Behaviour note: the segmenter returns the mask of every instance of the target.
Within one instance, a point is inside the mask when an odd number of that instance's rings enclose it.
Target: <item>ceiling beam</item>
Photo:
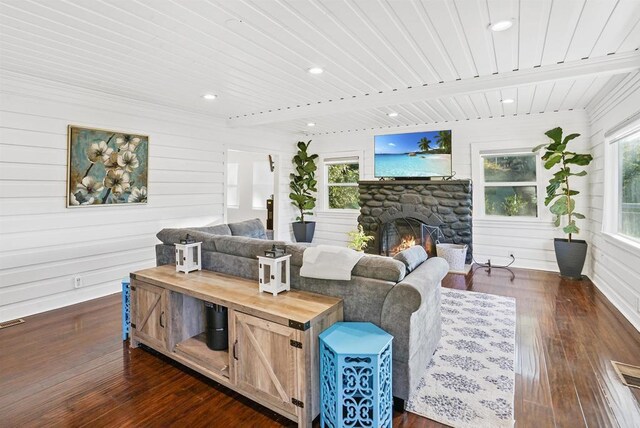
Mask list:
[[[269,124],[299,119],[311,120],[325,115],[411,103],[419,101],[508,88],[582,77],[601,75],[611,75],[629,72],[640,69],[640,52],[635,51],[628,53],[612,55],[544,66],[531,69],[515,71],[454,81],[396,90],[329,101],[314,102],[295,107],[237,116],[227,119],[227,125],[231,127],[243,127]]]

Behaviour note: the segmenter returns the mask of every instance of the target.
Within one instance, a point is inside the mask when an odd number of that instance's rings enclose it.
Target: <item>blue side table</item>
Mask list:
[[[392,427],[392,336],[371,323],[338,322],[320,334],[320,373],[321,427]]]
[[[127,339],[130,332],[130,279],[126,278],[122,280],[122,339],[123,341]]]

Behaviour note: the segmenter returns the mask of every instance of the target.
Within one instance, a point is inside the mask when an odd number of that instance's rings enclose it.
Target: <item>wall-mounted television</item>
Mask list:
[[[374,136],[374,176],[380,178],[411,178],[444,177],[452,175],[451,145],[452,137],[451,130],[380,135]]]

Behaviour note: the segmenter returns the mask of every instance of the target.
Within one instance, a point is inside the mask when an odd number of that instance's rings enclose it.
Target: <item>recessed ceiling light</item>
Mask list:
[[[504,99],[503,99],[500,101],[504,104],[509,104],[514,103],[514,99],[508,98]]]
[[[231,18],[233,19],[229,19],[225,20],[225,25],[228,27],[233,27],[239,24],[244,24],[243,20]]]
[[[489,25],[489,27],[492,31],[497,32],[504,31],[512,27],[514,21],[510,20],[501,20]]]
[[[315,74],[315,75],[323,73],[324,70],[320,67],[312,67],[308,69],[308,72],[311,74]]]
[[[215,100],[217,97],[217,95],[208,93],[208,94],[203,95],[203,98],[206,100]]]
[[[313,122],[308,122],[307,125],[309,127],[314,127],[316,124]]]
[[[399,114],[396,112],[391,112],[387,114],[389,117],[397,117]]]

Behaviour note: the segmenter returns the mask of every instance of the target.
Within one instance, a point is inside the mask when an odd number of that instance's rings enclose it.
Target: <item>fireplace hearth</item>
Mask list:
[[[430,256],[435,256],[435,242],[465,244],[469,246],[466,263],[470,265],[472,256],[472,193],[470,180],[433,181],[413,180],[396,180],[394,181],[359,181],[361,215],[357,218],[365,233],[375,238],[366,251],[370,253],[392,256],[400,251],[413,245],[422,245]]]

